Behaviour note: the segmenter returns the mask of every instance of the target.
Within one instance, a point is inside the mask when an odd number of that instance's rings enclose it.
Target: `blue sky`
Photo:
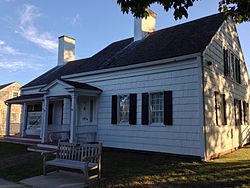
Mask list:
[[[112,42],[133,36],[133,17],[129,14],[122,14],[115,0],[107,0],[103,1],[97,0],[52,0],[0,0],[0,21],[1,25],[0,34],[0,85],[8,82],[17,81],[24,84],[30,81],[53,67],[57,65],[57,45],[58,37],[62,35],[67,35],[76,39],[76,57],[77,59],[91,56]],[[172,11],[166,13],[160,5],[154,5],[150,8],[157,13],[157,30],[202,17],[218,12],[218,0],[205,0],[194,3],[196,4],[189,10],[189,18],[176,21],[172,15]],[[238,31],[246,62],[250,68],[250,39],[249,35],[250,29],[250,23],[244,23],[237,26]]]

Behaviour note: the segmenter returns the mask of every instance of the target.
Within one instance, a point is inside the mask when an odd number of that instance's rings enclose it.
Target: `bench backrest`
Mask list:
[[[101,150],[102,146],[100,143],[94,144],[86,144],[88,143],[80,144],[73,144],[65,142],[59,142],[58,144],[58,148],[59,150],[57,156],[57,158],[70,160],[85,161],[97,163],[99,163],[101,158]]]

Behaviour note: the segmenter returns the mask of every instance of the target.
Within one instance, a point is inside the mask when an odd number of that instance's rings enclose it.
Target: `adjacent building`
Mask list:
[[[6,131],[6,120],[7,110],[7,106],[5,103],[6,100],[13,98],[18,97],[20,93],[20,89],[21,85],[20,84],[16,82],[11,82],[13,83],[3,84],[5,85],[0,85],[0,135],[5,135]],[[9,130],[10,134],[14,134],[19,133],[20,125],[21,110],[21,106],[19,105],[13,105],[13,108],[11,114],[11,123],[10,121],[11,126],[10,127],[11,129]]]

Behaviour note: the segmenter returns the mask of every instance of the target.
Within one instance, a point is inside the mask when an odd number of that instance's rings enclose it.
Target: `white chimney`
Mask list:
[[[72,38],[64,35],[60,37],[59,38],[58,56],[58,65],[63,65],[70,61],[76,60],[75,59],[75,39]]]
[[[140,40],[148,36],[148,34],[155,31],[156,25],[156,17],[157,15],[152,10],[148,9],[147,10],[149,14],[147,18],[135,18],[134,21],[134,41]]]

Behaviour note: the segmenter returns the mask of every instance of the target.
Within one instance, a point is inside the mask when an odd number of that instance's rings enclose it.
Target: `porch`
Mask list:
[[[6,101],[7,106],[6,129],[5,139],[12,139],[16,137],[28,139],[30,137],[37,137],[41,143],[49,143],[56,142],[59,140],[69,141],[70,143],[83,142],[92,142],[96,141],[97,125],[97,111],[98,97],[102,91],[97,88],[87,84],[62,80],[55,80],[55,81],[40,89],[39,94],[22,95],[18,97]],[[22,105],[22,109],[20,129],[18,136],[10,136],[11,123],[11,105],[16,104]]]
[[[18,134],[14,135],[4,136],[4,141],[7,142],[14,143],[18,143],[30,145],[35,145],[41,143],[41,141],[40,137],[36,136],[29,135],[23,136],[22,136]]]

